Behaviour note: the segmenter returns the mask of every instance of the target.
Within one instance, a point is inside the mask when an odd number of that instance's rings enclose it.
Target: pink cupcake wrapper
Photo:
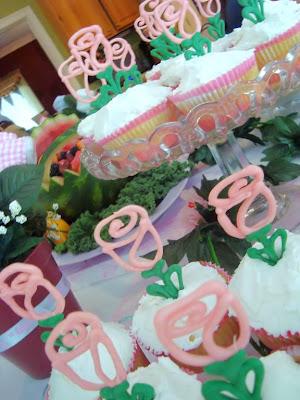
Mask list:
[[[202,102],[217,100],[224,95],[227,90],[235,83],[241,80],[249,79],[253,79],[257,76],[258,72],[255,55],[255,53],[246,60],[229,71],[221,75],[217,78],[209,82],[191,90],[185,93],[175,94],[168,97],[177,106],[185,112],[190,111],[194,107]]]
[[[153,131],[157,126],[155,121],[159,118],[161,120],[160,123],[166,122],[170,122],[172,118],[172,114],[169,109],[168,102],[164,100],[164,102],[140,115],[140,116],[135,119],[121,128],[117,130],[107,137],[100,140],[96,143],[105,148],[107,144],[111,144],[111,142],[120,146],[129,140],[140,137],[147,138],[151,135]],[[138,134],[135,132],[132,130],[137,130]],[[126,135],[126,137],[122,136]]]
[[[264,65],[273,60],[284,59],[290,48],[300,40],[300,20],[298,23],[289,29],[268,42],[260,45],[256,47],[255,52],[256,57],[259,69],[261,69]]]
[[[257,329],[251,328],[252,332],[254,332],[257,337],[268,347],[272,350],[279,350],[285,347],[286,347],[294,345],[300,345],[300,333],[296,333],[292,334],[291,331],[287,331],[285,335],[286,336],[281,335],[277,336],[276,337],[266,332],[263,328],[259,329]]]

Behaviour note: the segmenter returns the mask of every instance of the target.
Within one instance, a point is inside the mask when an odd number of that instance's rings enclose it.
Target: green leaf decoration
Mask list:
[[[204,38],[202,37],[200,32],[196,32],[191,39],[187,39],[183,41],[181,45],[183,49],[185,58],[186,60],[190,60],[192,57],[197,56],[202,56],[206,54],[211,52],[211,40],[208,38]]]
[[[126,71],[121,70],[115,73],[115,76],[112,66],[110,66],[103,71],[99,72],[96,78],[106,81],[106,84],[101,86],[100,91],[100,95],[95,101],[91,102],[91,107],[92,107],[98,110],[100,109],[111,101],[113,97],[123,92],[122,84],[125,90],[132,86],[142,83],[142,75],[138,70],[135,64],[130,70]]]
[[[230,400],[234,399],[239,400],[262,400],[261,392],[264,375],[264,368],[262,363],[259,359],[254,357],[248,358],[245,350],[240,350],[232,357],[226,361],[214,363],[204,368],[205,373],[224,377],[226,379],[218,380],[214,379],[204,383],[202,386],[202,394],[206,400]],[[253,372],[255,376],[254,384],[252,392],[249,390],[246,384],[247,375],[251,372]]]
[[[0,210],[7,212],[9,209],[9,204],[16,199],[22,207],[22,213],[25,214],[35,203],[37,199],[42,182],[44,170],[43,165],[33,165],[30,164],[26,165],[18,165],[9,167],[3,170],[0,174]]]
[[[300,165],[284,160],[273,159],[269,162],[267,166],[260,165],[264,172],[265,177],[268,181],[274,185],[279,185],[280,183],[289,181],[298,178],[300,175]]]
[[[132,393],[128,394],[129,384],[126,380],[116,386],[111,388],[109,387],[102,388],[100,391],[100,395],[103,400],[154,400],[155,394],[152,385],[136,383],[132,388]]]
[[[151,55],[161,60],[167,60],[171,58],[173,58],[181,54],[182,54],[182,49],[180,45],[175,43],[164,33],[163,32],[160,36],[149,42],[153,49],[150,52]],[[173,28],[169,30],[173,34],[175,33],[175,29]],[[177,34],[176,36],[180,37],[181,36]]]
[[[208,32],[210,36],[216,40],[225,36],[225,21],[219,17],[221,17],[221,14],[219,13],[214,16],[209,18],[207,22],[211,25],[208,28]]]
[[[242,17],[249,20],[255,24],[256,24],[265,20],[264,11],[264,0],[238,0],[238,3],[243,7],[242,12]]]
[[[248,256],[253,259],[258,259],[265,262],[271,266],[275,266],[280,259],[281,259],[286,247],[287,235],[287,231],[281,228],[276,230],[269,239],[267,235],[271,229],[273,225],[269,224],[258,231],[252,233],[246,237],[247,242],[257,241],[264,245],[262,249],[251,248],[247,250]],[[281,240],[281,250],[279,256],[275,249],[275,243],[278,238],[282,239]]]
[[[57,324],[64,320],[64,314],[62,313],[55,315],[44,320],[42,320],[38,321],[38,325],[41,327],[48,328],[53,328],[57,326]]]
[[[182,276],[182,270],[179,264],[170,265],[164,273],[163,270],[165,264],[165,260],[159,260],[156,264],[151,270],[143,271],[141,275],[144,278],[157,277],[163,281],[163,285],[156,283],[151,284],[147,286],[146,290],[149,295],[163,297],[168,299],[169,298],[177,299],[179,290],[183,290],[184,288]],[[177,288],[170,278],[174,273],[178,276],[179,288]]]

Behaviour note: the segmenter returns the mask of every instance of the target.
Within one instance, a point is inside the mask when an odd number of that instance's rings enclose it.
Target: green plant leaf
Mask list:
[[[5,235],[1,235],[0,238],[0,271],[7,265],[6,260],[6,255],[11,244],[13,236],[13,227],[11,226],[7,228],[7,231]]]
[[[286,182],[297,178],[300,174],[300,165],[296,164],[283,160],[271,160],[267,166],[261,166],[264,172],[266,179],[274,185],[278,185],[282,182]]]
[[[264,150],[263,152],[266,156],[261,160],[264,161],[270,161],[278,159],[278,160],[282,160],[291,161],[293,152],[291,147],[287,144],[283,143],[278,143],[269,148]]]
[[[16,199],[21,206],[23,214],[33,206],[37,199],[43,179],[44,167],[41,165],[33,165],[18,165],[6,168],[0,174],[0,210],[4,211],[8,211],[9,204]]]

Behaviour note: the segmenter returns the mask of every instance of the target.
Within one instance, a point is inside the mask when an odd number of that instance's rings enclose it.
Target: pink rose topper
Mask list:
[[[140,17],[135,21],[134,25],[137,32],[143,41],[148,42],[158,37],[163,33],[165,33],[169,39],[175,43],[179,44],[186,39],[191,39],[196,32],[201,32],[201,23],[199,15],[191,5],[188,0],[146,0],[139,5]],[[207,18],[214,16],[221,11],[220,0],[195,0],[197,6],[200,12],[200,14]],[[184,25],[185,21],[187,14],[193,19],[194,25],[194,31],[190,33],[186,32]],[[178,33],[180,34],[181,38],[174,35],[169,30],[177,25],[178,27]]]
[[[124,207],[109,217],[101,221],[96,227],[94,233],[95,240],[102,248],[103,252],[109,255],[123,268],[130,271],[142,271],[151,269],[156,265],[157,261],[161,259],[163,252],[162,242],[156,230],[150,220],[147,211],[142,207],[134,205]],[[154,260],[146,260],[136,256],[138,248],[147,232],[151,233],[157,245],[157,251]],[[139,214],[140,218],[139,224],[135,232],[130,236],[120,241],[110,242],[105,242],[100,235],[102,228],[110,223],[109,230],[111,237],[118,239],[126,235],[135,228]],[[131,242],[135,242],[129,252],[129,263],[127,263],[118,256],[114,250],[121,247],[125,246]],[[131,221],[124,227],[123,222],[118,218],[124,216],[129,216]]]
[[[264,183],[264,176],[263,171],[259,166],[250,165],[226,178],[216,185],[211,191],[208,198],[209,204],[215,207],[218,221],[226,233],[234,237],[242,239],[251,233],[256,231],[274,220],[276,213],[276,201],[271,191]],[[268,213],[266,217],[251,227],[246,226],[245,221],[247,210],[255,199],[260,194],[264,196],[268,203]],[[242,202],[237,214],[237,225],[232,224],[226,213],[229,209]],[[221,192],[230,184],[233,184],[228,191],[228,198],[223,199],[218,197]],[[248,184],[246,177],[254,177],[251,183]]]
[[[105,37],[99,24],[81,29],[73,35],[72,35],[68,42],[70,50],[71,56],[58,67],[58,74],[63,82],[74,97],[81,102],[88,104],[97,99],[100,94],[94,95],[91,93],[88,80],[89,76],[96,76],[99,72],[103,71],[110,66],[116,71],[123,70],[128,71],[135,63],[135,55],[129,43],[124,38],[114,38],[109,42]],[[71,84],[70,79],[78,76],[83,74],[84,80],[84,85],[88,99],[80,97]],[[103,49],[106,60],[98,60],[96,56],[100,45]],[[65,73],[65,66],[67,69]],[[101,82],[104,84],[107,82]]]
[[[126,379],[127,373],[123,366],[122,362],[110,338],[104,333],[101,322],[96,316],[91,313],[85,312],[73,312],[67,316],[65,320],[59,323],[52,331],[46,343],[45,350],[48,357],[52,363],[52,367],[61,372],[67,377],[84,390],[91,390],[98,391],[103,387],[109,386],[110,387],[117,385]],[[90,350],[96,373],[102,383],[98,383],[90,382],[80,377],[68,364],[69,362],[86,352]],[[99,344],[103,344],[107,350],[114,364],[116,374],[114,379],[110,379],[103,371],[101,367],[101,360],[99,356],[98,347]],[[63,335],[62,342],[66,347],[73,348],[69,351],[64,353],[57,352],[55,348],[55,341]],[[89,325],[89,330],[86,329]]]
[[[198,367],[205,366],[213,362],[225,360],[230,357],[239,350],[246,346],[250,338],[250,329],[247,316],[237,297],[232,293],[227,290],[226,286],[217,281],[209,281],[198,288],[193,292],[187,296],[159,310],[156,315],[154,321],[157,334],[160,341],[175,359],[187,365]],[[240,327],[239,337],[231,346],[223,347],[216,345],[213,335],[222,320],[227,313],[229,307],[234,310]],[[193,333],[203,327],[202,339],[202,343],[208,355],[202,356],[188,353],[177,346],[173,340],[182,336]],[[216,295],[216,306],[209,312],[206,305],[201,299],[212,295]],[[185,325],[176,323],[185,320]]]
[[[0,298],[18,315],[23,318],[39,321],[47,319],[52,316],[63,312],[65,305],[65,299],[61,294],[49,281],[45,279],[41,270],[34,265],[22,263],[13,263],[0,272]],[[32,299],[39,286],[43,287],[53,296],[56,301],[56,306],[55,310],[49,313],[40,314],[36,313],[32,304]],[[20,307],[16,302],[14,298],[16,296],[24,296],[24,308]],[[4,282],[16,274],[18,274],[12,281],[10,285]]]

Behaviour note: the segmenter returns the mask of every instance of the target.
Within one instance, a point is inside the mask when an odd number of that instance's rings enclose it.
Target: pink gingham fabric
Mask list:
[[[37,160],[35,144],[32,138],[28,136],[22,137],[17,137],[17,135],[13,133],[4,132],[0,132],[0,171],[8,167],[13,165],[32,164],[36,164]]]

